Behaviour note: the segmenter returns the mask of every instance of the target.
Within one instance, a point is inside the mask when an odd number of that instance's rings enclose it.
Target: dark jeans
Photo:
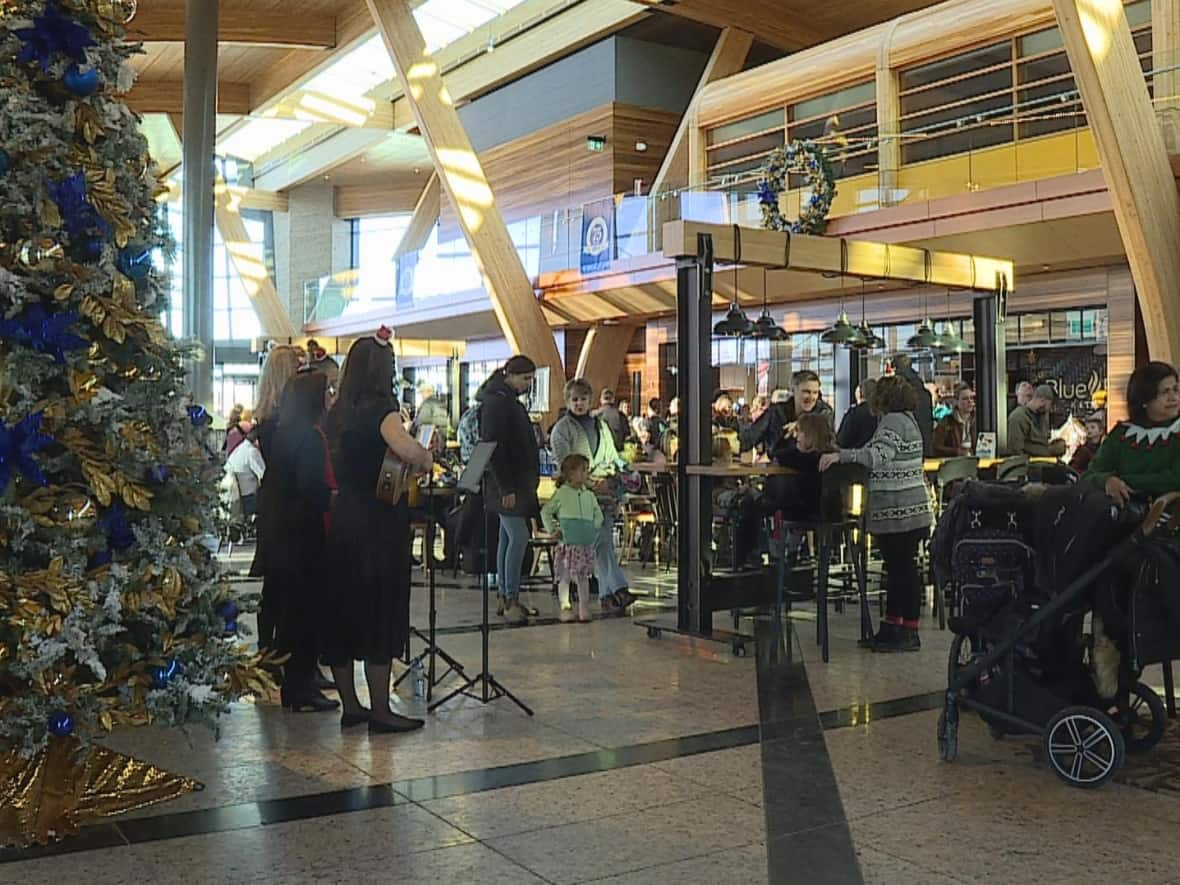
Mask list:
[[[886,611],[888,616],[908,621],[918,621],[920,614],[920,605],[923,586],[917,559],[918,546],[927,532],[926,528],[907,532],[874,535],[874,539],[881,552],[887,574],[886,594],[887,598]]]

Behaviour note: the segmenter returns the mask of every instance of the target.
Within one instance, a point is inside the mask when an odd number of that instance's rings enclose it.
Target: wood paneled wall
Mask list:
[[[679,120],[675,114],[615,103],[602,106],[516,140],[481,152],[480,159],[505,222],[577,206],[622,191],[630,192],[637,177],[650,184],[669,145]],[[441,216],[441,241],[457,238],[459,231],[453,208],[444,198]],[[588,151],[585,140],[590,136],[606,136],[608,146],[604,152]],[[639,140],[649,145],[644,153],[634,149]]]

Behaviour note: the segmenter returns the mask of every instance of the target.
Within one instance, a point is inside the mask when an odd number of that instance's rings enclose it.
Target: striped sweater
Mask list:
[[[899,412],[882,415],[876,431],[866,446],[858,449],[843,449],[839,451],[840,461],[861,464],[869,468],[868,506],[869,510],[869,530],[875,534],[893,534],[928,528],[931,523],[930,504],[923,471],[923,435],[912,413]]]

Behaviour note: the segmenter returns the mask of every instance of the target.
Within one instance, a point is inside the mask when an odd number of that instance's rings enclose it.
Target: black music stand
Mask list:
[[[428,576],[429,602],[428,633],[424,634],[414,626],[410,626],[410,635],[423,641],[424,647],[420,654],[407,660],[408,667],[394,682],[395,690],[411,674],[415,663],[427,661],[426,702],[430,704],[434,687],[441,684],[453,672],[467,679],[463,665],[437,644],[436,623],[437,619],[434,550],[435,533],[437,524],[432,510],[427,519],[423,554]],[[433,470],[428,473],[426,491],[433,508]],[[436,661],[440,656],[447,665],[447,670],[438,676]],[[409,645],[407,638],[407,654]]]
[[[483,522],[480,579],[480,588],[482,596],[482,619],[481,623],[482,657],[481,671],[476,676],[468,676],[459,669],[463,683],[444,698],[428,706],[428,712],[432,712],[457,696],[463,695],[486,704],[502,697],[508,698],[530,717],[535,712],[517,698],[489,672],[489,638],[490,634],[489,615],[488,555],[490,547],[486,515]],[[496,442],[480,442],[476,446],[458,482],[459,490],[472,494],[481,494],[487,504],[484,479],[497,446]]]

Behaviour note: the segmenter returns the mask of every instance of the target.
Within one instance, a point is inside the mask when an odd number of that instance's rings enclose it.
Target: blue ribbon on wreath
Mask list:
[[[40,432],[43,413],[36,412],[27,416],[14,425],[8,425],[0,421],[0,492],[6,490],[15,472],[21,473],[29,480],[41,486],[47,485],[48,481],[33,455],[53,442],[53,437]]]

